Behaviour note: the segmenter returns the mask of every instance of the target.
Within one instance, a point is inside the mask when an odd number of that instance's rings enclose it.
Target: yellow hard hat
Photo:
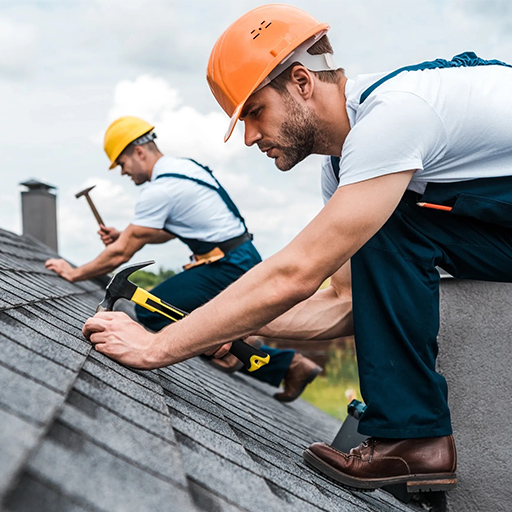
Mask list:
[[[112,122],[106,131],[104,139],[104,149],[111,163],[109,169],[116,167],[116,160],[126,147],[140,137],[153,130],[154,126],[143,120],[137,117],[131,116],[123,116]]]
[[[224,141],[228,140],[247,100],[264,82],[274,70],[281,72],[291,63],[298,61],[313,71],[333,68],[326,55],[316,56],[306,55],[306,50],[330,29],[328,24],[322,23],[306,12],[290,5],[280,4],[270,4],[255,8],[241,17],[225,30],[212,49],[207,68],[207,80],[211,90],[217,101],[231,119]],[[306,64],[305,59],[310,59],[310,64]]]

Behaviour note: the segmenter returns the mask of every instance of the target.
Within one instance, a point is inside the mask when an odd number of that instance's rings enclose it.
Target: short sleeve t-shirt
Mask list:
[[[245,228],[239,218],[234,215],[217,192],[206,186],[197,183],[191,180],[172,177],[164,177],[157,179],[160,175],[170,173],[185,175],[205,182],[217,187],[215,181],[206,170],[190,160],[163,156],[156,163],[153,169],[151,180],[143,185],[136,206],[132,224],[140,226],[158,229],[164,229],[178,236],[190,239],[209,242],[221,242],[239,236],[245,232]]]
[[[416,170],[408,189],[422,193],[429,182],[453,182],[485,177],[512,175],[512,103],[509,98],[512,87],[512,68],[496,65],[464,68],[446,68],[404,72],[381,84],[360,104],[360,96],[371,85],[387,74],[366,75],[347,81],[346,92],[347,112],[351,128],[342,148],[338,183],[329,157],[324,158],[322,166],[322,192],[324,201],[328,200],[338,187],[392,173],[408,170]]]

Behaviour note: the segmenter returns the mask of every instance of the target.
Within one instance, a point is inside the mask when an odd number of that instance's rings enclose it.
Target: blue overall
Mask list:
[[[367,408],[359,423],[359,432],[365,435],[387,438],[417,438],[449,435],[452,431],[447,399],[447,383],[435,369],[439,323],[439,266],[457,278],[512,282],[512,176],[497,178],[482,178],[452,183],[430,183],[423,194],[407,191],[389,220],[351,259],[354,328],[361,392]],[[405,70],[413,71],[438,67],[486,65],[507,65],[497,61],[483,61],[470,52],[455,57],[452,61],[434,61],[402,69],[385,77],[362,94],[360,102],[364,101],[373,90],[386,80]],[[415,205],[419,201],[453,206],[452,212],[423,208]]]
[[[248,240],[239,246],[229,251],[222,259],[212,263],[196,266],[179,273],[156,286],[152,291],[156,296],[173,305],[185,311],[190,312],[208,302],[247,271],[260,262],[261,258],[252,241]],[[261,350],[271,355],[270,362],[255,372],[250,373],[252,377],[278,387],[283,379],[296,351],[275,349],[264,345]],[[190,180],[216,191],[229,209],[242,223],[245,228],[245,222],[239,211],[227,193],[214,176],[209,168],[191,160],[206,171],[216,183],[217,187],[207,182],[185,175],[174,173],[161,174],[155,179],[168,178],[173,178]],[[137,305],[136,310],[137,317],[141,323],[152,330],[157,331],[169,324],[170,320],[157,313],[152,312]],[[194,254],[204,254],[212,250],[218,243],[207,242],[176,236],[187,245]]]

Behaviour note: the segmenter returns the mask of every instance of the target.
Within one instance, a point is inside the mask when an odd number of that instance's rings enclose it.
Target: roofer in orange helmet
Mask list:
[[[206,76],[213,94],[230,119],[226,140],[239,118],[244,124],[246,145],[255,144],[285,172],[312,153],[325,155],[322,170],[323,209],[289,245],[242,277],[205,306],[152,339],[137,340],[135,327],[119,318],[110,324],[100,315],[87,321],[83,331],[100,350],[120,360],[139,361],[154,357],[152,365],[171,364],[194,353],[252,333],[274,331],[290,337],[331,338],[347,326],[338,320],[346,313],[338,282],[346,282],[347,262],[351,264],[354,331],[362,395],[367,407],[359,422],[359,432],[371,437],[345,455],[323,443],[314,443],[304,453],[305,460],[327,476],[353,488],[373,489],[392,484],[405,484],[409,492],[450,489],[456,485],[456,454],[448,406],[446,381],[435,369],[439,323],[439,266],[455,277],[512,282],[512,101],[512,66],[497,60],[483,60],[470,51],[448,60],[439,59],[349,80],[342,69],[333,64],[332,48],[325,34],[329,27],[298,8],[274,3],[253,9],[230,25],[213,46]],[[319,284],[332,275],[332,288],[318,292]]]

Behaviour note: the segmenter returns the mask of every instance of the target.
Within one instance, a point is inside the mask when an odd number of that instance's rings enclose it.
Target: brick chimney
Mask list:
[[[23,235],[30,235],[56,251],[58,251],[57,232],[56,199],[56,195],[49,190],[57,188],[32,179],[19,184],[29,189],[21,192],[22,216],[22,223]]]

